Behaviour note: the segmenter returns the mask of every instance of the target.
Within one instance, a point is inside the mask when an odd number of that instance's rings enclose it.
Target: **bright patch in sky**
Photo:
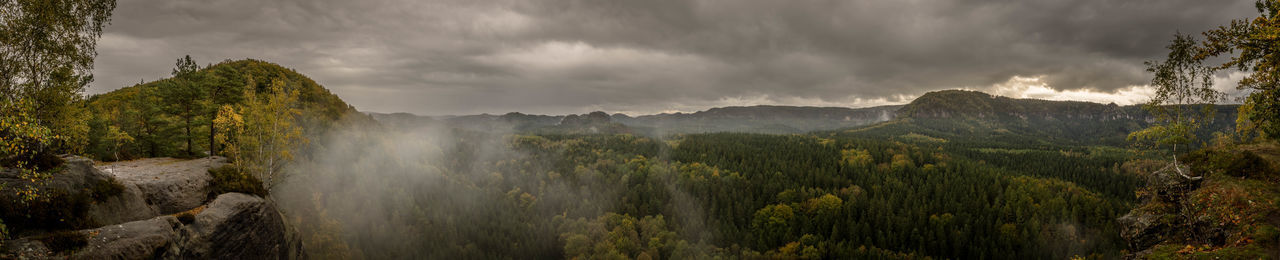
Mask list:
[[[995,95],[1016,98],[1026,98],[1050,100],[1063,100],[1086,101],[1100,103],[1115,103],[1119,105],[1128,105],[1145,103],[1154,92],[1154,88],[1145,85],[1141,86],[1130,86],[1118,89],[1113,92],[1103,92],[1086,89],[1063,90],[1055,89],[1044,82],[1041,76],[1026,77],[1022,76],[1014,76],[1007,81],[984,88],[965,88],[968,89],[982,91]]]

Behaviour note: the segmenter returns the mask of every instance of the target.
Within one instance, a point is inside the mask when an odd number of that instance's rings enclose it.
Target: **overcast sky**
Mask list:
[[[176,58],[188,53],[202,65],[229,59],[255,58],[292,68],[312,78],[362,111],[399,112],[433,115],[519,112],[547,114],[583,113],[596,110],[637,114],[700,110],[715,106],[767,104],[858,107],[903,103],[927,91],[964,88],[1017,97],[1084,100],[1128,104],[1141,101],[1149,91],[1142,61],[1160,58],[1175,31],[1197,33],[1237,19],[1257,16],[1251,0],[1012,0],[1008,1],[936,0],[832,1],[818,0],[535,0],[513,1],[447,0],[121,0],[101,40],[89,95],[168,76]],[[1225,82],[1240,75],[1222,75]]]

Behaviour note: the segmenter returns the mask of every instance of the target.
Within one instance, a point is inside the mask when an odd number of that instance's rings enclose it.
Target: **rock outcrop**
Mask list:
[[[55,175],[48,186],[88,203],[79,211],[60,211],[59,214],[79,214],[79,221],[62,227],[30,229],[18,234],[19,238],[3,242],[0,248],[0,258],[39,259],[59,258],[84,259],[303,259],[300,241],[288,235],[283,218],[272,202],[257,196],[239,193],[218,194],[209,204],[204,204],[211,188],[210,177],[205,172],[210,165],[221,165],[205,159],[197,160],[150,159],[105,168],[109,173],[93,167],[92,161],[77,157],[67,157],[65,170]],[[49,239],[57,236],[74,237],[83,242],[75,243],[47,244],[65,240]],[[14,172],[8,175],[0,175],[0,182],[20,183]],[[114,182],[113,188],[92,188]],[[73,231],[52,232],[69,228]]]
[[[266,258],[283,259],[296,258],[296,252],[290,251],[298,246],[291,246],[287,240],[284,221],[274,206],[261,198],[240,193],[227,193],[218,196],[207,208],[195,216],[194,222],[185,226],[181,257],[189,259],[255,259]]]
[[[177,246],[182,232],[182,225],[174,216],[161,216],[154,218],[82,231],[88,236],[88,242],[86,246],[75,253],[72,258],[81,259],[156,259],[175,255],[181,251]]]
[[[259,197],[238,193],[226,193],[219,196],[204,209],[194,216],[194,221],[185,224],[172,214],[149,219],[85,230],[74,231],[87,236],[87,244],[81,248],[70,250],[69,258],[76,259],[294,259],[301,258],[297,239],[288,239],[282,217],[271,203]],[[54,252],[37,238],[24,238],[6,242],[5,251],[18,258],[57,258],[66,257]]]
[[[203,159],[189,160],[180,160],[168,158],[152,158],[123,162],[113,163],[99,167],[125,183],[136,185],[144,195],[148,204],[154,205],[160,214],[170,214],[187,210],[204,204],[209,197],[211,177],[207,173],[207,169],[226,165],[225,158],[219,157],[212,157]]]
[[[1117,219],[1121,231],[1120,236],[1127,241],[1130,249],[1134,252],[1127,258],[1138,258],[1148,253],[1148,249],[1175,235],[1176,227],[1186,227],[1186,220],[1180,209],[1187,194],[1198,187],[1202,179],[1191,171],[1186,165],[1170,165],[1145,175],[1148,184],[1144,189],[1141,204],[1125,215]]]
[[[131,184],[122,184],[123,188],[122,192],[118,195],[105,198],[102,202],[92,204],[89,208],[87,215],[92,222],[101,225],[109,225],[151,218],[160,215],[159,211],[154,206],[147,204],[142,192],[137,186],[130,183]]]
[[[1160,243],[1166,238],[1171,230],[1170,222],[1167,214],[1135,209],[1129,213],[1117,219],[1121,229],[1121,237],[1128,242],[1129,248],[1138,249],[1145,249]]]
[[[112,176],[94,168],[92,160],[76,156],[64,156],[62,169],[46,180],[36,183],[23,179],[17,170],[0,169],[0,185],[13,190],[31,188],[37,189],[42,197],[32,202],[22,203],[0,203],[0,209],[10,229],[20,233],[31,232],[38,233],[43,230],[73,228],[83,228],[115,224],[155,217],[160,213],[145,201],[140,190],[130,183],[123,183]],[[21,201],[14,192],[0,193],[0,201],[9,202]]]

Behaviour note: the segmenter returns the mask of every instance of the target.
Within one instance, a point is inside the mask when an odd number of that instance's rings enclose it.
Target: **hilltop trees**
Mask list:
[[[1151,83],[1156,89],[1156,95],[1143,107],[1157,117],[1156,123],[1145,129],[1130,133],[1129,139],[1141,142],[1152,142],[1157,145],[1171,145],[1174,153],[1174,164],[1177,165],[1177,148],[1179,144],[1187,144],[1196,138],[1194,131],[1202,125],[1211,121],[1214,114],[1214,103],[1222,99],[1225,95],[1213,88],[1213,70],[1202,65],[1195,57],[1196,40],[1189,35],[1177,34],[1168,47],[1170,51],[1166,60],[1161,62],[1147,62],[1148,71],[1156,74]],[[1201,112],[1192,111],[1194,105],[1201,105]],[[1181,167],[1174,167],[1185,178],[1191,178],[1181,171]]]
[[[206,113],[209,133],[207,134],[208,140],[209,155],[214,156],[218,155],[219,147],[216,142],[215,138],[217,131],[214,121],[221,106],[240,103],[243,97],[237,94],[242,93],[245,86],[236,83],[232,78],[243,77],[238,70],[216,69],[212,69],[204,74],[202,78],[207,97]]]
[[[249,101],[244,93],[253,91],[258,99],[270,95],[272,80],[280,80],[287,91],[295,93],[297,101],[292,105],[301,112],[296,124],[305,125],[304,134],[312,137],[321,135],[329,126],[354,109],[310,79],[290,69],[264,61],[252,60],[227,61],[202,67],[184,57],[178,59],[172,77],[128,87],[91,97],[86,106],[93,116],[89,119],[91,132],[87,154],[99,160],[115,160],[113,148],[104,138],[109,126],[115,126],[136,140],[119,148],[120,160],[144,157],[202,157],[204,151],[209,151],[209,155],[225,155],[222,145],[213,138],[224,130],[217,127],[214,122],[220,107],[229,106],[239,109]]]

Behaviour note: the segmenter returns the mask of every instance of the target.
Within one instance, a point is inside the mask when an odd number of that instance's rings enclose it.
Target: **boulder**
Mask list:
[[[218,196],[207,208],[195,216],[194,222],[187,226],[190,231],[183,241],[181,258],[192,259],[284,259],[297,258],[295,249],[299,246],[290,244],[286,236],[286,228],[283,219],[273,205],[266,200],[255,196],[239,193],[227,193]]]
[[[62,169],[41,185],[41,193],[48,198],[25,204],[0,203],[6,222],[17,239],[0,242],[0,259],[48,259],[292,259],[303,258],[301,241],[286,228],[283,218],[271,202],[260,197],[239,193],[221,194],[206,205],[212,187],[207,169],[225,164],[222,158],[199,160],[150,159],[113,163],[95,168],[91,160],[69,155]],[[9,187],[25,187],[31,183],[22,179],[18,171],[0,168],[0,184]],[[0,201],[18,201],[15,193],[0,193]]]
[[[60,253],[53,252],[35,236],[5,241],[1,258],[39,259],[56,258],[89,259],[303,259],[300,240],[287,235],[285,223],[273,204],[259,197],[238,193],[226,193],[219,196],[203,210],[199,211],[189,223],[185,224],[173,215],[168,215],[137,221],[91,229],[74,231],[86,235],[87,244],[80,248]]]
[[[20,172],[12,169],[0,169],[0,184],[7,189],[24,189],[28,187],[36,187],[39,191],[40,199],[23,203],[15,203],[22,200],[13,192],[0,193],[0,213],[10,227],[21,227],[18,233],[39,233],[43,230],[73,228],[84,228],[121,223],[151,218],[159,215],[156,210],[148,205],[137,188],[123,183],[113,177],[95,168],[91,159],[75,156],[64,156],[65,163],[61,166],[61,170],[50,175],[50,178],[36,184],[22,178]]]
[[[1161,220],[1167,215],[1142,211],[1136,209],[1117,219],[1121,230],[1121,237],[1129,243],[1129,248],[1134,249],[1146,249],[1162,242],[1171,230],[1171,226]]]
[[[88,244],[83,248],[77,251],[71,258],[80,259],[156,259],[174,255],[179,252],[178,243],[183,230],[182,224],[173,216],[163,216],[146,220],[132,222],[83,231],[89,235]]]
[[[147,219],[160,215],[158,209],[146,203],[144,196],[140,189],[135,185],[131,183],[125,183],[123,191],[117,196],[109,197],[100,202],[90,205],[87,213],[90,220],[95,223],[102,225],[109,225]]]
[[[1170,164],[1143,176],[1147,178],[1146,195],[1141,197],[1143,202],[1123,216],[1117,219],[1120,230],[1120,236],[1128,242],[1129,249],[1134,252],[1126,258],[1138,257],[1143,252],[1149,253],[1150,248],[1181,232],[1174,227],[1185,227],[1186,222],[1178,209],[1182,202],[1190,192],[1198,188],[1203,178],[1194,174],[1188,166],[1181,164]]]
[[[74,232],[85,236],[86,242],[83,247],[70,249],[66,252],[54,252],[39,239],[40,236],[25,237],[4,242],[3,253],[0,253],[0,258],[31,259],[154,259],[175,255],[182,226],[173,216],[163,216],[147,220],[137,221]]]

